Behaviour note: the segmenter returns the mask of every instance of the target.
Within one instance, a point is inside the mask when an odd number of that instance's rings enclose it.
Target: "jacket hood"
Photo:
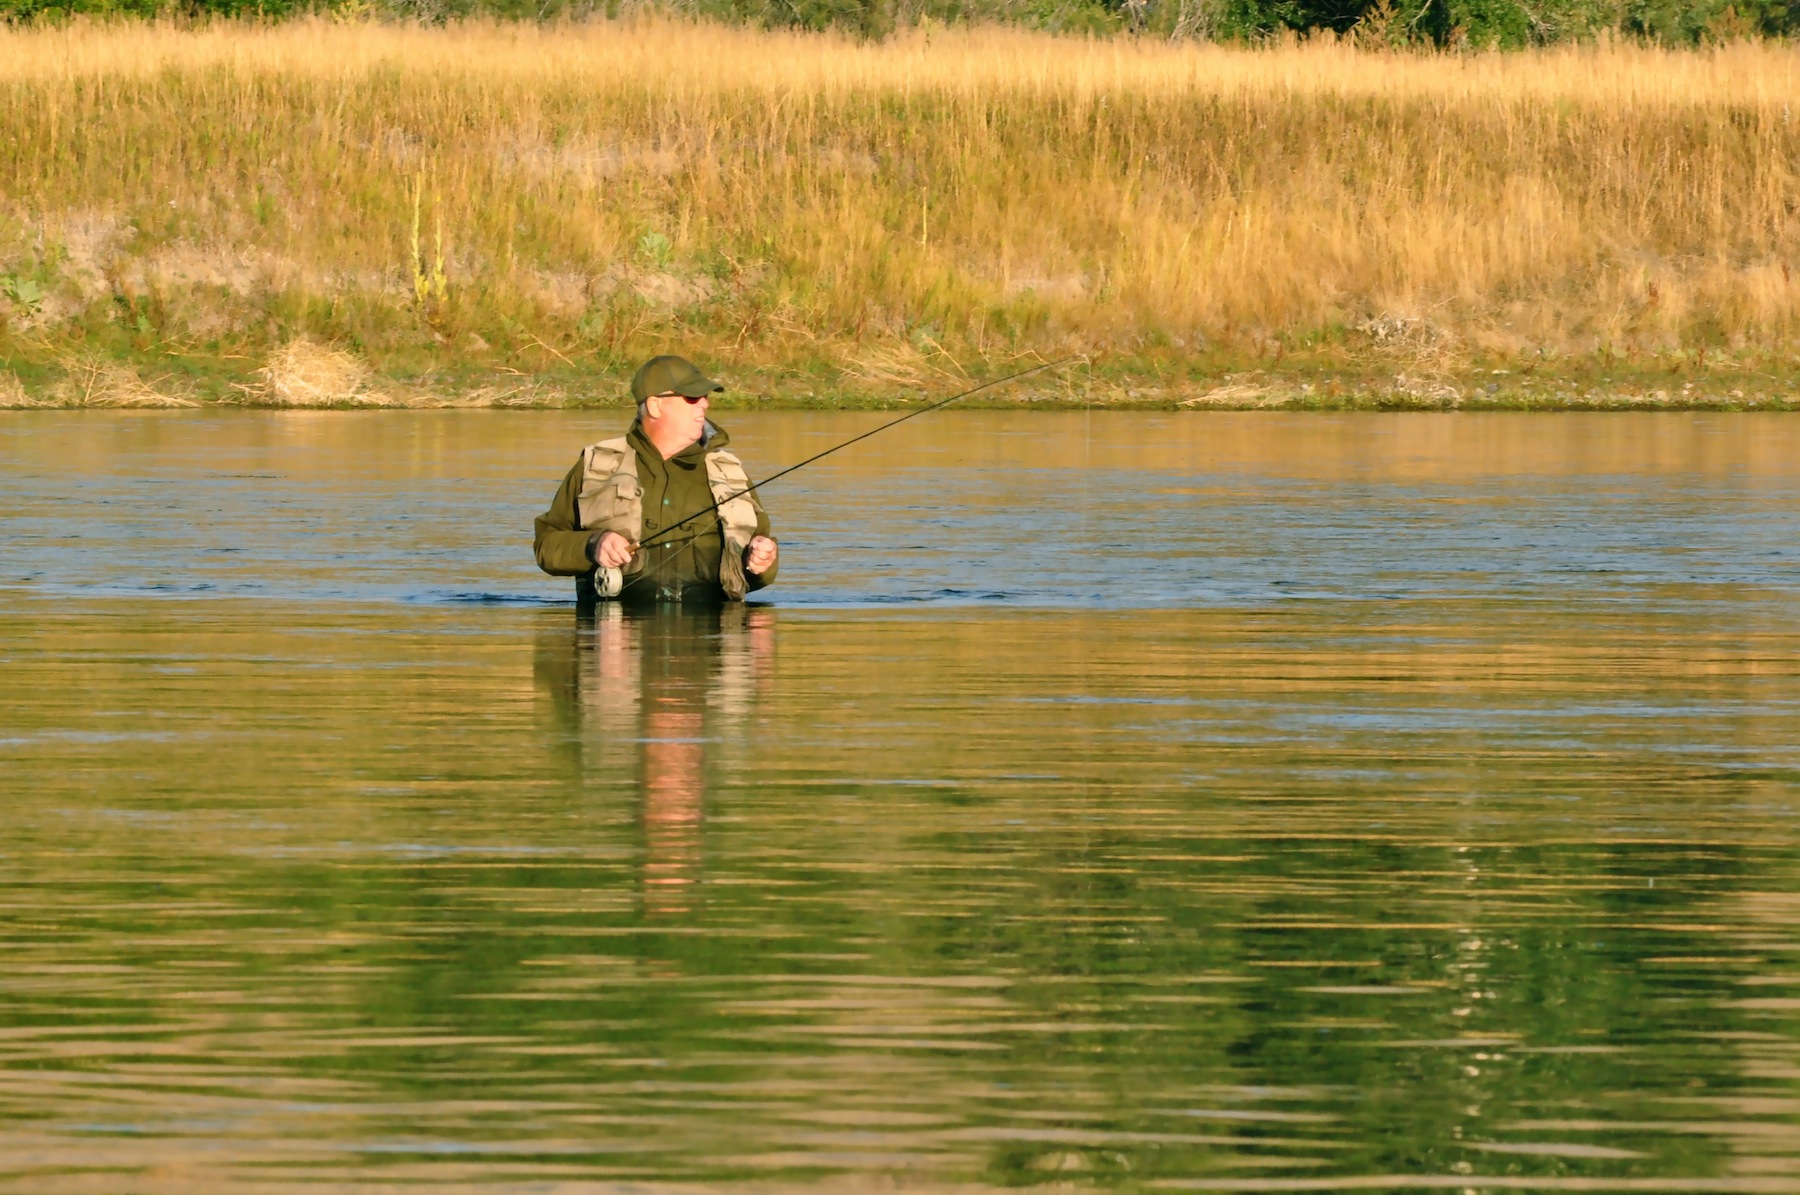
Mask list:
[[[724,448],[730,441],[729,433],[722,427],[708,419],[704,426],[700,439],[677,453],[669,459],[689,461],[706,453]],[[634,421],[627,436],[654,450],[640,421]]]

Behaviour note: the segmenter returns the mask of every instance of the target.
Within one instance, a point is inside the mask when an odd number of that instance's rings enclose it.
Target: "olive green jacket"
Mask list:
[[[657,544],[635,555],[625,569],[627,597],[640,585],[668,586],[678,589],[693,585],[717,585],[724,538],[718,520],[702,513],[715,507],[705,462],[706,454],[726,447],[730,437],[724,429],[709,423],[707,436],[665,461],[635,422],[626,438],[635,450],[644,511],[643,538],[648,541],[664,529],[695,515],[692,521],[671,534],[666,544]],[[548,511],[535,520],[534,548],[538,566],[550,575],[581,576],[594,570],[588,547],[594,531],[581,527],[577,505],[582,479],[582,461],[578,458],[559,488]],[[760,575],[746,573],[749,590],[755,591],[774,582],[778,564]],[[756,535],[769,536],[771,527],[765,510],[751,493],[757,513]]]

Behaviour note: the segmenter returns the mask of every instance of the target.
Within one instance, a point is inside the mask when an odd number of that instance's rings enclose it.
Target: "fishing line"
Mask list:
[[[912,419],[984,390],[1066,363],[1076,358],[1069,356],[984,383],[918,409],[818,453],[748,486],[744,489],[667,527],[638,544],[640,549],[652,546],[695,519],[708,514],[717,515],[717,507],[747,495],[783,477],[852,445]]]
[[[696,519],[709,515],[719,520],[718,508],[830,455],[907,421],[977,393],[1075,360],[1075,356],[1068,356],[986,382],[908,413],[785,468],[659,531],[636,545],[636,552],[665,543],[672,534]],[[691,547],[704,532],[697,532],[689,537],[684,547],[664,560],[626,580],[625,587],[651,579]]]

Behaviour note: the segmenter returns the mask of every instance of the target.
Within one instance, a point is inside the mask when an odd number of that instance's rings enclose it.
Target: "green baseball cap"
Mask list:
[[[679,356],[661,355],[651,359],[638,369],[633,378],[631,386],[634,399],[641,404],[650,396],[673,393],[692,398],[697,398],[726,389],[723,385],[705,376],[689,361]]]

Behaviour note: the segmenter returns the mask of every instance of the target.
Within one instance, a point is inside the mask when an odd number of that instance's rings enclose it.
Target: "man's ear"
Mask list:
[[[650,396],[645,403],[645,411],[648,417],[653,420],[661,419],[663,415],[661,396]]]

